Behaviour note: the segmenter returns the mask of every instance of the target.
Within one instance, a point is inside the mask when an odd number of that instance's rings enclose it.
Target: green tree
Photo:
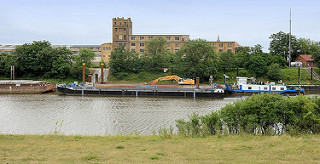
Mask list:
[[[319,47],[317,51],[316,49],[316,51],[312,53],[312,57],[310,57],[314,59],[314,63],[320,68],[320,49]]]
[[[49,70],[48,65],[53,61],[52,56],[52,49],[51,44],[47,41],[34,41],[34,42],[30,44],[30,43],[23,44],[22,46],[17,46],[15,51],[14,54],[14,58],[15,58],[17,62],[18,74],[24,76],[26,75],[30,77],[37,76],[42,76]]]
[[[271,64],[268,68],[268,70],[267,75],[269,79],[274,80],[282,80],[283,76],[283,73],[282,73],[280,65],[276,63]]]
[[[18,46],[13,54],[13,59],[16,60],[17,74],[21,76],[29,77],[52,78],[59,78],[63,79],[68,77],[70,73],[70,69],[73,59],[72,51],[71,51],[64,47],[53,48],[48,41],[35,41],[32,43],[28,43],[21,45],[23,46]]]
[[[70,72],[72,76],[73,77],[77,79],[81,79],[82,75],[82,66],[84,62],[85,64],[85,74],[88,75],[89,73],[89,68],[92,67],[92,63],[91,62],[94,58],[95,57],[95,53],[90,49],[80,49],[79,54],[74,57],[74,61],[71,68]]]
[[[54,53],[54,57],[50,67],[51,69],[46,74],[47,77],[52,77],[56,78],[65,79],[70,76],[71,67],[73,63],[71,62],[75,59],[74,58],[72,51],[64,47],[59,47],[52,49],[54,50],[53,55]]]
[[[158,71],[170,66],[171,60],[171,55],[170,53],[166,51],[166,45],[167,41],[163,38],[161,37],[151,40],[146,46],[146,52],[142,55],[141,60],[143,64],[144,69],[147,70],[156,70]]]
[[[309,39],[301,38],[299,38],[298,41],[299,48],[298,50],[299,54],[311,54],[319,50],[320,48],[320,42],[313,41]]]
[[[77,53],[79,54],[75,56],[75,63],[78,65],[82,65],[82,63],[86,63],[86,65],[88,68],[92,67],[92,63],[91,62],[94,58],[95,57],[95,53],[90,49],[80,49],[79,53]]]
[[[220,67],[222,71],[225,67],[226,71],[229,71],[236,66],[235,55],[234,53],[230,52],[223,52],[219,54],[220,62]]]
[[[124,46],[122,46],[115,48],[111,53],[110,61],[109,66],[110,64],[110,70],[117,78],[122,79],[129,73],[137,73],[139,70],[141,66],[138,55],[135,51],[131,51],[125,50]]]
[[[182,58],[181,63],[177,63],[178,69],[179,70],[181,75],[186,78],[186,77],[190,78],[199,77],[202,79],[209,79],[210,75],[217,76],[218,60],[219,62],[219,60],[215,53],[214,49],[206,40],[198,39],[196,40],[191,40],[187,42],[183,46],[180,51],[178,51],[177,55]]]
[[[281,31],[280,32],[273,34],[268,38],[271,39],[269,49],[271,54],[274,55],[279,54],[285,59],[287,58],[289,51],[289,33],[285,33]],[[299,45],[295,35],[292,35],[291,38],[291,45],[292,51],[291,55],[292,59],[296,58],[298,56],[299,52],[298,53],[299,47],[298,49]]]
[[[10,72],[11,66],[15,66],[16,65],[15,60],[11,54],[3,53],[1,53],[0,56],[0,72],[1,76],[10,77]]]

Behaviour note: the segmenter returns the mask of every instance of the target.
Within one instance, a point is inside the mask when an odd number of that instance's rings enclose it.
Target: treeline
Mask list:
[[[69,77],[72,77],[77,79],[81,79],[82,73],[82,63],[86,63],[88,65],[87,70],[88,73],[88,67],[91,67],[91,60],[93,60],[95,54],[89,49],[81,49],[78,55],[75,56],[72,51],[64,47],[58,47],[54,48],[48,41],[35,41],[32,43],[27,43],[16,47],[15,51],[11,54],[4,53],[0,54],[0,70],[1,76],[10,77],[10,66],[15,66],[16,77],[31,78],[50,78],[65,79]]]
[[[291,134],[305,133],[320,134],[320,98],[316,97],[311,98],[306,96],[300,95],[293,97],[287,97],[274,93],[262,93],[260,94],[256,94],[228,105],[222,109],[203,116],[196,114],[191,115],[188,120],[181,119],[176,121],[176,125],[178,129],[178,134],[189,136],[200,136],[222,134],[254,134],[271,135],[288,133]]]
[[[286,61],[279,55],[272,55],[267,53],[263,53],[260,45],[251,48],[247,47],[237,49],[237,54],[229,52],[216,53],[213,46],[212,46],[205,40],[200,39],[187,41],[180,50],[174,54],[167,51],[166,42],[163,38],[155,38],[146,45],[146,51],[141,55],[134,51],[129,51],[122,47],[118,47],[111,53],[110,68],[113,75],[119,79],[124,79],[130,74],[136,74],[144,72],[162,73],[164,68],[168,68],[169,72],[185,78],[191,78],[200,77],[200,79],[207,81],[211,75],[215,78],[221,78],[223,73],[237,68],[244,68],[248,69],[250,74],[259,77],[265,75],[269,67],[275,68],[277,72],[281,72],[280,69],[286,66]],[[272,75],[271,77],[276,77]]]
[[[167,52],[167,43],[165,39],[161,38],[152,39],[146,46],[146,50],[140,55],[136,52],[127,50],[123,47],[116,48],[112,53],[111,56],[110,68],[114,76],[119,79],[125,79],[130,74],[138,74],[142,72],[146,72],[159,73],[163,72],[163,68],[167,68],[175,74],[185,78],[192,78],[199,77],[203,80],[207,81],[212,74],[214,78],[222,78],[223,73],[239,68],[244,68],[249,72],[241,76],[265,77],[273,80],[279,80],[283,78],[283,75],[280,69],[287,67],[288,65],[287,59],[289,50],[289,34],[288,34],[281,31],[272,35],[268,38],[271,39],[269,49],[271,53],[266,53],[262,51],[262,47],[258,44],[253,47],[236,47],[235,53],[229,52],[216,53],[213,46],[212,46],[205,40],[200,39],[188,41],[181,49],[174,54]],[[295,36],[291,36],[292,50],[292,59],[294,59],[300,54],[312,54],[315,62],[320,64],[320,42],[311,41],[310,39],[301,38],[297,39]]]

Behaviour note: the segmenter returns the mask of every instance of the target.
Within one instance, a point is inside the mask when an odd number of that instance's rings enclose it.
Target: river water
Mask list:
[[[80,96],[69,96],[59,95],[55,93],[47,94],[4,94],[0,95],[0,134],[51,134],[55,133],[67,135],[107,135],[132,134],[149,135],[163,127],[167,128],[172,127],[176,130],[175,125],[175,120],[180,119],[186,119],[190,115],[195,112],[202,115],[218,110],[222,107],[235,101],[241,98],[233,97],[220,99],[198,98],[162,98],[140,97],[102,97]]]

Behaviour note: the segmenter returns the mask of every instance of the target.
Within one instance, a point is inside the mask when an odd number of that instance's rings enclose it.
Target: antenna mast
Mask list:
[[[290,68],[291,58],[291,7],[290,10],[290,26],[289,39],[289,48],[288,61],[289,66]]]

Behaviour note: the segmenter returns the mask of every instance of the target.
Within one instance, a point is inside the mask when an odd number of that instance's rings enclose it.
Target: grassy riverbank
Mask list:
[[[192,138],[177,136],[176,135],[167,137],[161,136],[80,136],[34,135],[0,135],[0,163],[154,163],[237,163],[255,163],[259,162],[266,163],[320,163],[320,135],[311,135],[307,134],[300,136],[291,136],[287,135],[277,136],[231,135],[215,136]]]

